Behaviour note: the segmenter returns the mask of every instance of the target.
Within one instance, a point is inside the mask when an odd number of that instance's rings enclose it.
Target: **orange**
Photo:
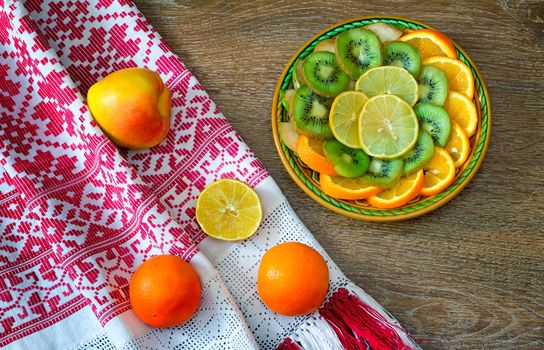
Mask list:
[[[451,134],[450,139],[446,145],[445,148],[449,153],[454,161],[454,164],[457,168],[462,166],[468,158],[470,153],[470,142],[468,138],[462,128],[456,122],[452,122],[452,130]]]
[[[201,291],[200,279],[194,268],[184,260],[174,255],[159,255],[148,260],[139,266],[134,273],[131,280],[129,290],[131,305],[137,316],[145,323],[154,327],[162,328],[179,325],[189,320],[196,311],[200,303]]]
[[[475,105],[472,100],[471,100],[463,94],[450,90],[446,99],[444,107],[448,113],[451,120],[457,123],[462,127],[466,134],[466,136],[470,138],[474,133],[477,127],[478,119],[477,110]]]
[[[300,159],[311,169],[320,173],[335,176],[337,175],[332,164],[326,158],[323,151],[323,142],[321,139],[304,135],[300,135],[296,147],[296,151]]]
[[[334,176],[330,176],[325,174],[320,174],[320,187],[323,192],[324,193],[336,199],[357,200],[364,199],[377,194],[381,192],[384,189],[373,185],[360,178],[347,178]]]
[[[424,185],[420,194],[424,196],[430,196],[438,194],[444,190],[454,181],[456,169],[452,158],[447,151],[439,147],[435,147],[435,152],[428,164],[424,167],[425,177]]]
[[[448,37],[440,32],[428,29],[422,29],[413,31],[401,37],[399,40],[404,41],[419,49],[422,59],[433,56],[445,56],[453,58],[458,58],[455,47]]]
[[[307,314],[318,309],[324,303],[328,290],[329,270],[323,257],[314,249],[304,244],[295,242],[287,242],[275,246],[265,253],[261,261],[258,272],[257,289],[262,301],[272,310],[277,313],[288,316],[297,316]]]
[[[449,90],[454,90],[464,94],[471,100],[474,95],[474,79],[469,67],[459,60],[447,57],[436,56],[426,58],[422,62],[423,65],[430,65],[442,71],[447,76]]]
[[[401,207],[406,204],[418,196],[423,186],[424,180],[424,175],[423,170],[420,170],[406,177],[402,177],[397,184],[393,187],[376,195],[372,196],[367,199],[370,204],[381,209],[388,209]]]

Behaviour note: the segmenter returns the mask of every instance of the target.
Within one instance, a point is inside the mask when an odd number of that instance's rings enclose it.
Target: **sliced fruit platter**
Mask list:
[[[442,205],[455,196],[470,180],[482,162],[489,139],[491,114],[488,95],[481,76],[465,52],[440,32],[420,23],[406,19],[387,17],[368,17],[338,24],[319,34],[302,47],[287,66],[278,84],[274,98],[272,121],[275,142],[286,169],[301,188],[313,198],[330,209],[349,216],[377,221],[398,220],[419,216]]]

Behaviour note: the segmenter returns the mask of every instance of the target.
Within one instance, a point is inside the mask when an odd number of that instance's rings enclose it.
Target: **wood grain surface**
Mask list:
[[[425,340],[420,345],[425,349],[544,349],[544,4],[543,0],[523,1],[312,1],[140,0],[135,3],[174,50],[193,71],[232,124],[267,167],[300,217],[345,273],[393,314],[415,338]],[[445,32],[465,49],[480,69],[489,88],[493,111],[492,135],[486,159],[472,182],[450,203],[430,214],[414,220],[395,223],[370,223],[339,216],[315,203],[298,188],[282,167],[271,137],[270,114],[274,88],[283,68],[300,45],[327,26],[346,19],[373,14],[383,14],[403,16],[422,21]]]

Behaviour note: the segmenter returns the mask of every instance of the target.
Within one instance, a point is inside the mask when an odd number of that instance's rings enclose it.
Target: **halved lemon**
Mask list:
[[[215,238],[228,241],[232,241],[246,239],[255,233],[259,227],[262,219],[262,208],[260,200],[255,190],[245,183],[241,181],[233,179],[221,179],[210,184],[201,192],[197,200],[196,207],[196,218],[203,231],[208,235]]]
[[[413,110],[408,103],[396,96],[387,94],[377,96],[370,98],[364,106],[359,119],[359,135],[361,146],[366,153],[371,156],[382,159],[390,159],[397,158],[405,154],[413,147],[417,140],[419,129],[418,120]]]
[[[452,122],[452,130],[451,134],[450,139],[446,145],[445,148],[449,153],[454,161],[454,164],[457,168],[462,166],[468,158],[470,153],[470,142],[463,129],[456,122]]]
[[[423,65],[430,65],[442,71],[447,76],[449,90],[454,90],[464,94],[471,100],[474,95],[474,79],[470,68],[462,62],[456,59],[442,56],[435,56],[426,58],[422,62]]]
[[[364,73],[357,81],[355,85],[355,89],[364,93],[369,97],[385,94],[390,94],[395,95],[401,98],[412,106],[417,102],[418,96],[418,84],[414,77],[408,71],[403,68],[395,66],[379,66],[371,69]]]
[[[360,146],[358,127],[358,119],[364,105],[367,102],[368,98],[364,93],[356,91],[347,91],[338,95],[332,104],[329,116],[329,123],[332,131],[336,139],[345,145],[352,148],[359,148]]]
[[[472,100],[467,97],[463,94],[452,90],[450,90],[446,99],[444,107],[448,113],[452,121],[456,122],[462,127],[466,134],[466,136],[470,138],[476,130],[478,121],[478,116],[476,107]]]
[[[401,207],[409,202],[418,196],[424,184],[424,175],[423,170],[420,170],[406,177],[402,177],[397,184],[393,187],[376,195],[367,198],[367,201],[374,206],[381,209],[388,209]]]
[[[324,174],[320,174],[320,189],[326,194],[336,199],[357,200],[364,199],[377,194],[381,192],[383,189],[372,184],[360,178],[347,178],[336,176],[331,176]]]
[[[457,58],[457,53],[454,46],[447,36],[438,31],[427,29],[422,29],[413,31],[401,37],[399,40],[406,42],[420,50],[421,58],[422,59],[433,56],[445,56],[453,58]]]
[[[420,194],[424,196],[430,196],[438,194],[444,190],[454,181],[456,169],[452,158],[447,151],[439,147],[435,147],[435,152],[432,159],[430,161],[424,168],[425,178],[424,185]]]

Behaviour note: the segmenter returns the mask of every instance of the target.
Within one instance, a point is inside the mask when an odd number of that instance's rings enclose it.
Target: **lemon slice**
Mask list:
[[[385,94],[390,94],[395,95],[401,98],[412,106],[417,102],[418,96],[418,84],[414,77],[409,72],[403,68],[394,66],[382,66],[380,67],[372,68],[363,74],[356,82],[355,89],[364,93],[369,97]]]
[[[400,98],[394,95],[381,95],[370,98],[364,106],[359,119],[359,134],[361,146],[366,153],[371,156],[382,159],[391,159],[399,157],[408,152],[415,144],[417,140],[419,129],[418,121],[416,115],[410,105]]]
[[[238,180],[232,179],[221,179],[210,184],[202,191],[197,200],[196,207],[196,218],[203,231],[208,235],[215,238],[228,241],[232,241],[246,239],[256,232],[262,220],[262,208],[260,200],[256,192],[248,185]]]
[[[338,95],[332,104],[329,116],[329,121],[330,127],[336,139],[345,145],[352,148],[359,148],[360,144],[358,130],[358,122],[359,116],[364,105],[368,99],[364,93],[356,91],[347,91]]]

